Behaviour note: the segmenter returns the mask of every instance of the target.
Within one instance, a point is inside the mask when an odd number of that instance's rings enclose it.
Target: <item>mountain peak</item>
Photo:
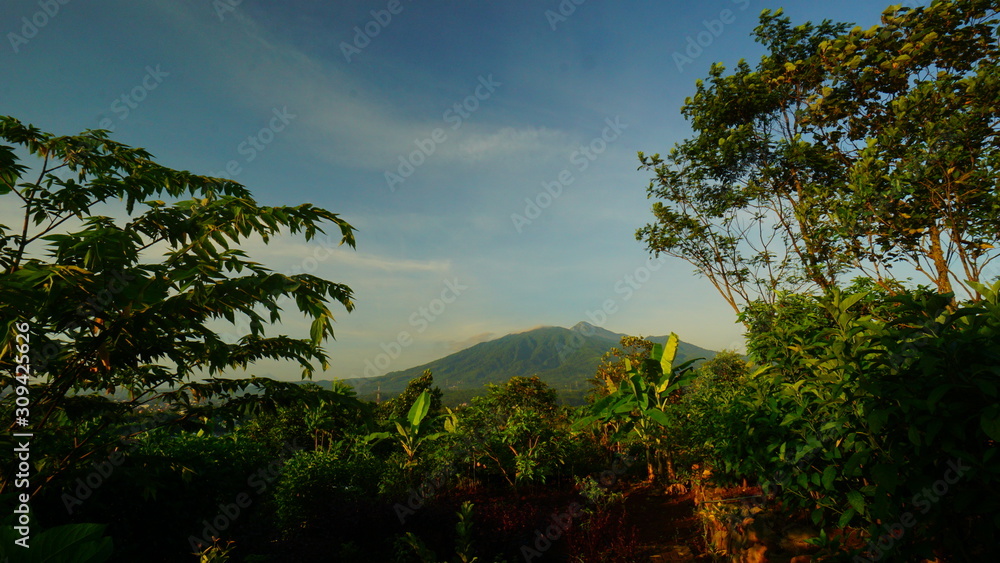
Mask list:
[[[569,329],[572,331],[587,337],[596,337],[601,339],[614,341],[616,343],[620,341],[622,334],[615,333],[608,330],[585,321],[581,321]]]
[[[596,372],[603,355],[613,347],[619,346],[622,335],[587,322],[580,322],[569,329],[558,327],[541,327],[486,341],[426,364],[377,376],[349,380],[360,397],[370,398],[380,391],[384,398],[402,392],[410,381],[428,369],[432,370],[435,384],[445,392],[446,401],[457,404],[483,392],[485,383],[502,384],[515,376],[528,377],[537,375],[556,390],[564,400],[582,405],[584,395],[590,387],[586,380]],[[680,342],[676,362],[682,362],[689,358],[711,358],[715,352]],[[648,339],[663,344],[667,336],[655,336]]]

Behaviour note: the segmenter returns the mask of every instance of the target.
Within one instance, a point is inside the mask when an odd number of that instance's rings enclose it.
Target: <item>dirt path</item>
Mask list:
[[[705,547],[701,526],[694,514],[694,493],[678,494],[667,494],[660,488],[645,487],[631,491],[626,500],[627,521],[637,529],[640,542],[651,561],[694,561],[702,559]]]

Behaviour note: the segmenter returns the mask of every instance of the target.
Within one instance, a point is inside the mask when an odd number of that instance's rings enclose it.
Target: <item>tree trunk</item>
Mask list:
[[[936,222],[931,224],[930,229],[930,238],[931,246],[929,250],[929,257],[933,260],[936,276],[935,283],[940,293],[949,293],[953,291],[950,281],[950,270],[941,245],[941,232],[939,227]]]

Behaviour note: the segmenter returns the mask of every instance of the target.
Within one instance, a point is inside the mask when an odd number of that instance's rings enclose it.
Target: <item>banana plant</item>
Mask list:
[[[474,544],[472,532],[473,522],[473,503],[466,501],[461,506],[457,514],[455,556],[454,563],[477,563],[480,559],[472,554],[474,550]],[[417,536],[413,532],[408,532],[402,538],[403,542],[411,548],[416,556],[423,563],[442,563],[441,559]]]
[[[421,424],[426,420],[431,404],[431,395],[426,389],[417,397],[404,420],[394,420],[398,435],[398,439],[407,457],[404,467],[411,468],[415,466],[418,453],[424,443],[434,440],[448,433],[440,432],[429,434],[421,434]],[[392,434],[388,432],[377,432],[369,435],[367,440],[389,438]]]
[[[646,447],[648,477],[651,482],[656,476],[653,466],[654,450],[666,451],[668,472],[673,478],[672,456],[669,447],[663,447],[663,430],[670,427],[668,406],[675,391],[690,383],[691,364],[698,359],[690,360],[675,368],[673,364],[680,339],[672,332],[665,345],[654,344],[645,366],[635,366],[629,359],[625,360],[627,375],[610,394],[592,405],[588,414],[574,424],[574,429],[580,429],[597,422],[604,424],[621,423],[615,436],[618,440],[625,434],[632,434]]]

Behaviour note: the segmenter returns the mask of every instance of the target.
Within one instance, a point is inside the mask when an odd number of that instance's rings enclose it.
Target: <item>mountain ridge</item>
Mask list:
[[[428,369],[432,370],[435,384],[443,390],[446,404],[456,404],[482,393],[486,384],[501,384],[515,376],[538,376],[556,390],[563,402],[579,405],[590,388],[587,379],[594,377],[602,355],[620,343],[622,335],[583,321],[570,328],[547,326],[510,334],[477,344],[425,364],[368,378],[354,378],[342,380],[354,387],[359,397],[366,399],[385,399],[400,393],[410,381]],[[711,359],[717,352],[680,341],[675,362],[680,363],[695,358]],[[654,336],[647,339],[663,344],[669,336]]]

